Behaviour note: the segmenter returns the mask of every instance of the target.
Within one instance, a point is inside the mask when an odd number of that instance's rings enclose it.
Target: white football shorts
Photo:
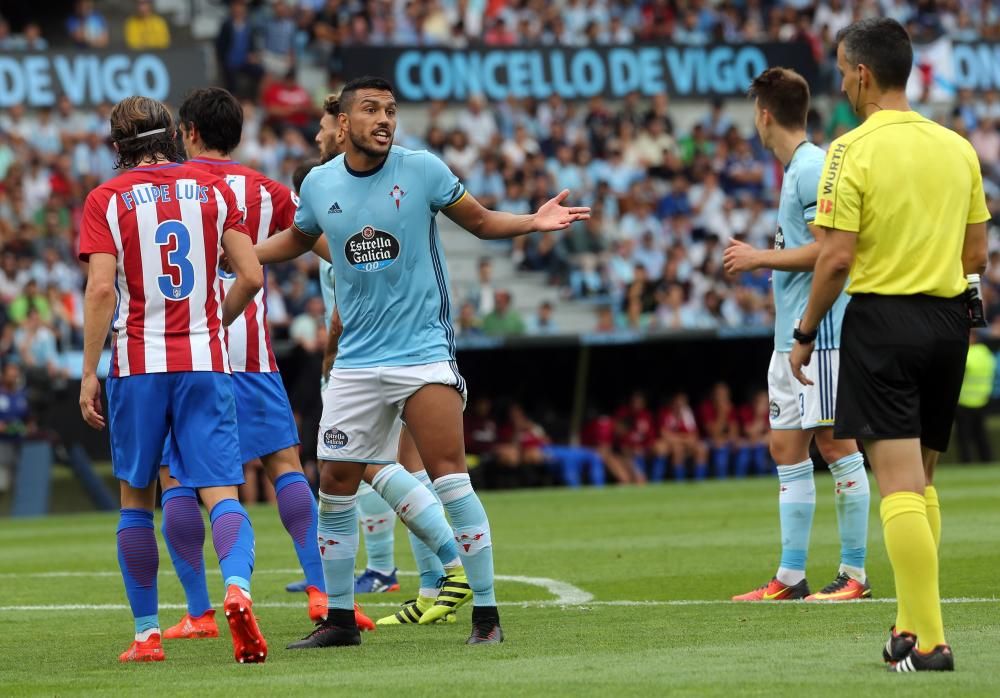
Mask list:
[[[452,360],[422,365],[352,369],[333,369],[322,393],[323,409],[319,427],[317,455],[321,460],[385,464],[396,463],[402,420],[402,411],[407,400],[422,387],[431,384],[441,384],[454,387],[462,396],[464,405],[467,398],[466,383]]]
[[[768,372],[768,389],[770,405],[770,426],[776,430],[800,430],[834,426],[839,365],[839,349],[814,350],[809,365],[802,368],[804,373],[814,385],[802,385],[792,374],[789,358],[791,354],[784,352],[773,352]]]

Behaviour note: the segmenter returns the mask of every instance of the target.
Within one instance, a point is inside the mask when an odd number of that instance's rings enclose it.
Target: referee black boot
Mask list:
[[[890,672],[899,673],[930,671],[954,671],[954,659],[951,649],[947,644],[937,645],[931,652],[924,653],[915,648],[902,660],[893,664],[889,664],[887,668]]]
[[[886,663],[893,664],[901,661],[915,648],[917,640],[916,636],[907,632],[897,632],[896,627],[892,626],[890,629],[890,636],[883,649],[883,658]]]

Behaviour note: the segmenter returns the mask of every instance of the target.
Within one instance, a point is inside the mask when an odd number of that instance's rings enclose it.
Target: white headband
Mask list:
[[[165,133],[167,129],[165,128],[161,128],[147,131],[126,139],[124,140],[133,140],[162,133]]]

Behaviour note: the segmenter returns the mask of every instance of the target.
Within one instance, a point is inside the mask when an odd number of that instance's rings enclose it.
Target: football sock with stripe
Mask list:
[[[425,544],[420,539],[417,535],[408,529],[408,534],[412,550],[420,576],[420,586],[419,595],[427,599],[434,599],[438,596],[439,590],[438,585],[440,580],[446,573],[440,557]],[[443,518],[444,514],[443,507],[426,471],[422,470],[411,474],[432,494]],[[457,555],[457,546],[454,553]],[[450,555],[450,550],[445,552]],[[454,560],[446,560],[450,563]]]
[[[237,585],[246,592],[250,592],[250,581],[255,559],[255,543],[253,530],[246,511],[236,499],[223,499],[214,506],[210,514],[213,541],[226,589],[231,585]]]
[[[161,529],[173,565],[184,591],[189,615],[194,618],[204,615],[211,607],[207,586],[204,556],[205,526],[195,489],[185,487],[176,487],[163,492],[161,502],[163,514]]]
[[[807,554],[816,501],[812,459],[808,459],[795,465],[778,465],[779,491],[779,508],[782,548],[780,565],[776,576],[780,582],[789,586],[799,583],[805,576]]]
[[[159,628],[157,587],[158,553],[152,512],[143,509],[123,508],[120,512],[120,518],[117,530],[117,547],[119,564],[127,596],[134,619],[135,632],[138,640],[140,634]]]
[[[364,539],[364,544],[367,556],[366,567],[384,575],[391,575],[396,568],[394,557],[394,531],[396,520],[396,515],[391,506],[366,482],[362,482],[358,490],[357,503],[360,524]]]
[[[371,484],[392,508],[407,527],[439,560],[443,567],[457,566],[459,557],[454,534],[445,517],[443,509],[430,490],[399,464],[393,464],[380,470]],[[431,574],[437,574],[437,567],[428,563],[426,551],[420,551],[421,557],[425,557],[421,578],[421,588],[435,587],[440,575],[431,582]]]
[[[870,498],[870,488],[862,454],[857,451],[829,465],[835,486],[835,501],[841,545],[841,562],[840,571],[862,583],[866,582],[865,566]]]
[[[276,493],[278,510],[282,523],[292,540],[298,559],[306,578],[307,585],[315,587],[321,591],[325,590],[322,565],[316,543],[317,521],[317,506],[309,484],[302,472],[293,471],[281,475],[274,483]]]
[[[897,596],[900,606],[905,608],[908,618],[897,616],[896,629],[917,635],[920,650],[930,650],[945,641],[940,601],[938,573],[938,555],[928,518],[925,497],[914,492],[894,492],[883,498],[880,508],[885,544],[894,573]]]
[[[473,489],[467,472],[439,477],[433,484],[453,524],[455,540],[474,596],[473,606],[495,607],[494,572],[491,537],[489,523],[485,510]]]
[[[328,609],[354,610],[354,570],[356,555],[358,548],[358,532],[356,496],[346,496],[328,495],[321,491],[319,495],[318,524],[317,534],[324,573],[326,590],[328,597]]]

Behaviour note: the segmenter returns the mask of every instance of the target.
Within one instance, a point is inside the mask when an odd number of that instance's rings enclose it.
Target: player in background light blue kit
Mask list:
[[[848,297],[843,293],[818,327],[816,360],[808,366],[814,385],[802,386],[792,375],[789,358],[797,322],[805,310],[812,283],[812,272],[822,244],[823,231],[811,224],[816,215],[818,185],[825,158],[824,151],[807,141],[805,125],[809,102],[808,84],[800,75],[789,69],[771,68],[755,78],[749,94],[755,98],[755,124],[762,141],[786,167],[781,190],[774,250],[757,250],[735,239],[725,253],[725,268],[730,274],[764,268],[774,270],[772,279],[775,307],[775,347],[768,373],[771,429],[771,452],[778,469],[782,554],[778,571],[768,584],[732,599],[737,601],[806,600],[842,601],[866,598],[872,594],[864,570],[870,493],[863,458],[854,441],[833,439],[833,430],[839,360],[840,332]],[[815,486],[809,448],[812,437],[834,476],[836,505],[841,542],[841,564],[834,582],[811,595],[805,575],[808,546],[815,507]]]
[[[455,342],[448,279],[435,219],[439,210],[482,239],[503,239],[538,231],[561,230],[590,216],[587,208],[562,206],[569,192],[563,191],[533,214],[518,215],[489,211],[480,205],[442,161],[430,153],[392,146],[397,116],[391,85],[381,78],[360,78],[349,83],[342,92],[340,120],[348,134],[346,153],[310,171],[303,184],[294,226],[257,247],[258,259],[273,262],[291,259],[313,248],[320,234],[327,239],[336,276],[336,300],[345,328],[326,390],[317,451],[322,461],[319,533],[331,606],[330,617],[299,646],[318,647],[359,643],[352,613],[342,612],[353,603],[353,569],[357,546],[356,493],[366,465],[384,465],[372,484],[404,519],[432,506],[434,500],[428,491],[397,492],[392,483],[402,469],[395,464],[396,446],[403,417],[455,529],[453,539],[473,593],[473,626],[469,644],[497,643],[503,639],[493,586],[492,543],[487,515],[471,485],[465,463],[461,417],[466,395],[465,383],[455,363]],[[453,605],[443,592],[435,604],[420,617],[421,625],[446,617]]]

